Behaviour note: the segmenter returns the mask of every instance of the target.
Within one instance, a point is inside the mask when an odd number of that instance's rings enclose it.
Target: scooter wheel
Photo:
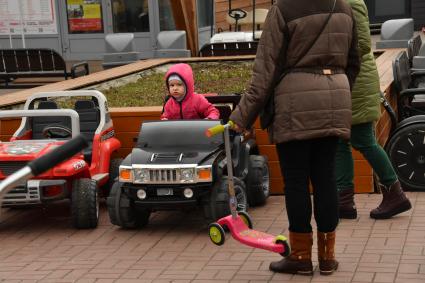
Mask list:
[[[251,218],[247,212],[243,211],[239,211],[238,214],[243,221],[248,227],[249,229],[253,229],[252,219]]]
[[[225,233],[223,228],[220,224],[216,223],[211,223],[209,226],[209,236],[212,242],[216,245],[220,246],[224,244],[225,240]]]
[[[276,244],[280,244],[284,246],[284,252],[280,253],[283,257],[286,257],[290,255],[291,251],[290,247],[286,238],[287,237],[281,236],[283,235],[278,235],[276,238],[275,242]]]

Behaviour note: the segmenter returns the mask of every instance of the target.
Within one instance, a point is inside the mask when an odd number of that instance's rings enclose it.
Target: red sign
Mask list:
[[[102,23],[101,19],[69,19],[69,26],[70,32],[97,32],[102,31]]]

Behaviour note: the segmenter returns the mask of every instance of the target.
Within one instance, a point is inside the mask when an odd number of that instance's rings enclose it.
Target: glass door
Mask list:
[[[134,33],[134,45],[136,49],[135,51],[139,52],[139,58],[151,58],[153,55],[153,50],[155,42],[154,38],[155,24],[155,7],[157,4],[157,0],[108,0],[110,7],[110,13],[107,18],[108,26],[108,33]]]
[[[140,0],[136,1],[132,0],[112,0],[112,9],[113,31],[115,33],[141,33],[150,31],[149,16],[149,5],[148,0]]]
[[[89,60],[101,59],[104,49],[105,23],[104,17],[107,12],[106,9],[107,8],[103,0],[59,0],[59,8],[61,15],[62,50],[66,59],[71,60]]]
[[[148,58],[152,57],[153,41],[152,27],[154,23],[152,15],[154,11],[153,6],[157,5],[155,0],[59,0],[61,3],[62,19],[62,47],[64,56],[69,60],[102,60],[105,52],[105,35],[112,33],[134,33],[134,45],[141,58]]]

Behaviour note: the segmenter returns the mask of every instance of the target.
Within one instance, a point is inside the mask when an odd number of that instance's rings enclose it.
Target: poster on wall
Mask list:
[[[68,21],[69,33],[90,33],[103,32],[102,16],[101,7],[101,0],[67,0],[67,7]]]
[[[0,0],[0,35],[8,34],[6,35],[21,34],[22,32],[22,25],[24,29],[23,32],[26,34],[58,34],[55,4],[55,0]]]

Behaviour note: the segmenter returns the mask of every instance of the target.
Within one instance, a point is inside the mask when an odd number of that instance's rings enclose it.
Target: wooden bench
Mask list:
[[[74,78],[83,75],[89,74],[88,62],[81,62],[74,64],[71,68],[70,72],[67,71],[66,64],[61,55],[54,50],[45,48],[22,48],[20,49],[0,49],[0,79],[5,80],[5,86],[8,87],[8,83],[16,78],[41,77],[64,77],[66,80],[69,77]]]

